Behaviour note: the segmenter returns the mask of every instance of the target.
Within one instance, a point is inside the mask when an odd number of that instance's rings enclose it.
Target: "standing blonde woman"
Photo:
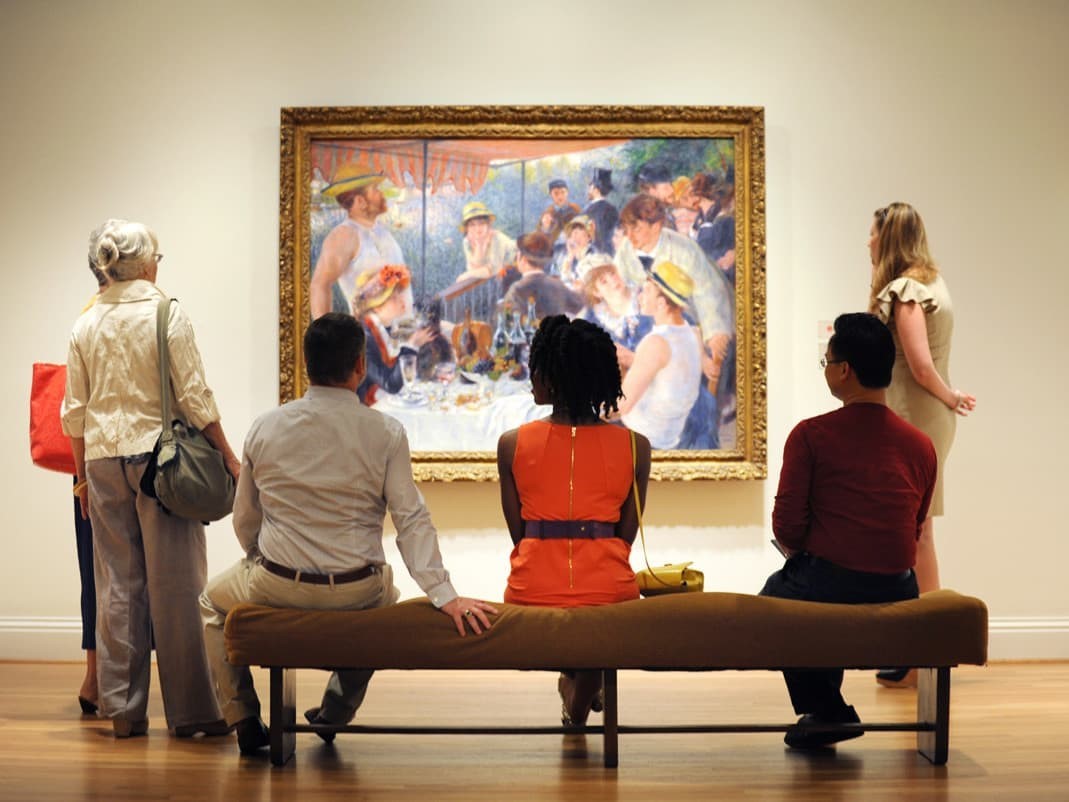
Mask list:
[[[111,720],[116,738],[143,735],[148,729],[147,708],[151,669],[150,655],[153,632],[167,727],[178,737],[229,732],[217,705],[203,641],[198,598],[206,582],[206,548],[203,524],[167,514],[139,486],[161,426],[161,393],[156,332],[157,304],[164,295],[154,284],[161,256],[155,235],[143,224],[111,219],[94,232],[89,248],[92,261],[106,273],[111,283],[75,324],[69,345],[67,389],[62,411],[63,430],[71,437],[78,479],[75,489],[82,511],[92,521],[97,592],[97,669],[100,713]],[[221,453],[236,479],[241,465],[227,444],[211,389],[207,385],[191,325],[180,305],[172,309],[167,333],[175,412],[201,431]]]
[[[920,593],[940,588],[932,518],[942,515],[945,462],[955,435],[957,415],[965,416],[975,408],[976,397],[953,388],[948,375],[953,325],[953,308],[948,289],[929,252],[924,224],[916,210],[907,203],[896,202],[875,212],[868,242],[873,271],[868,310],[886,322],[895,338],[896,354],[891,385],[887,392],[888,405],[903,418],[931,437],[938,456],[938,476],[929,514],[922,527],[915,568]],[[902,672],[880,672],[877,679],[886,686],[913,685],[916,677]]]

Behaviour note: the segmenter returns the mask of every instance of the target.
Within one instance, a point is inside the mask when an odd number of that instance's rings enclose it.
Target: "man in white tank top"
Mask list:
[[[386,199],[378,185],[385,179],[382,175],[362,173],[362,168],[346,164],[337,172],[333,183],[323,190],[323,194],[334,197],[349,215],[329,233],[325,239],[310,280],[310,298],[311,316],[314,320],[332,309],[332,287],[337,282],[347,302],[351,304],[355,293],[357,276],[365,272],[378,269],[387,264],[404,264],[404,258],[399,245],[386,225],[377,219],[387,211]]]
[[[624,424],[647,437],[654,448],[671,449],[677,446],[688,414],[697,397],[701,371],[701,341],[696,329],[684,322],[682,313],[693,295],[693,281],[680,267],[670,262],[662,262],[653,266],[639,296],[639,308],[642,313],[653,317],[654,327],[637,345],[632,364],[624,379],[622,387],[624,396],[618,407]]]

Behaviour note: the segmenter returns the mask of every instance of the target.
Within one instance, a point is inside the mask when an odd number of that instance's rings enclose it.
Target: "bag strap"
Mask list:
[[[176,300],[165,296],[159,300],[157,308],[156,326],[162,413],[162,432],[165,437],[171,430],[171,385],[169,373],[169,353],[167,335],[171,304]]]
[[[633,492],[638,520],[638,525],[645,564],[651,576],[662,585],[669,586],[671,583],[666,582],[660,578],[649,563],[644,534],[644,530],[642,520],[642,510],[637,481],[637,450],[635,432],[630,429],[630,439],[632,459],[633,488]]]

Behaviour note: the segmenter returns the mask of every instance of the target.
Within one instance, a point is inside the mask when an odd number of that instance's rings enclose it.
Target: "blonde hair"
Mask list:
[[[869,313],[878,314],[879,305],[876,296],[888,283],[902,276],[912,278],[924,284],[930,284],[938,274],[938,269],[929,252],[924,222],[917,211],[908,203],[896,202],[875,211],[874,215],[877,237],[877,245],[870,290]]]
[[[89,257],[93,264],[105,272],[113,281],[124,281],[141,278],[146,268],[153,264],[158,250],[158,244],[155,234],[143,224],[119,219],[110,219],[91,233],[89,245]]]
[[[598,280],[609,273],[617,270],[613,263],[608,261],[593,266],[589,268],[583,277],[582,282],[582,293],[588,305],[592,306],[604,300],[601,294],[598,292],[597,285]]]

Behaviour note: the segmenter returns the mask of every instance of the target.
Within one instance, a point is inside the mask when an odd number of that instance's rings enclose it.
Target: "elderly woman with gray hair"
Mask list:
[[[203,524],[168,514],[139,487],[161,427],[161,394],[156,334],[157,304],[165,295],[155,285],[160,255],[155,234],[139,223],[111,219],[92,233],[89,256],[112,282],[75,324],[69,345],[67,388],[62,410],[63,429],[71,438],[77,470],[76,496],[93,525],[98,606],[97,625],[97,657],[100,712],[111,720],[116,738],[146,733],[152,632],[156,643],[158,669],[168,728],[178,737],[228,733],[217,705],[203,642],[198,597],[206,582],[206,548]],[[230,472],[237,478],[240,464],[226,440],[190,324],[181,307],[172,306],[167,333],[174,410],[201,431],[222,454]]]

